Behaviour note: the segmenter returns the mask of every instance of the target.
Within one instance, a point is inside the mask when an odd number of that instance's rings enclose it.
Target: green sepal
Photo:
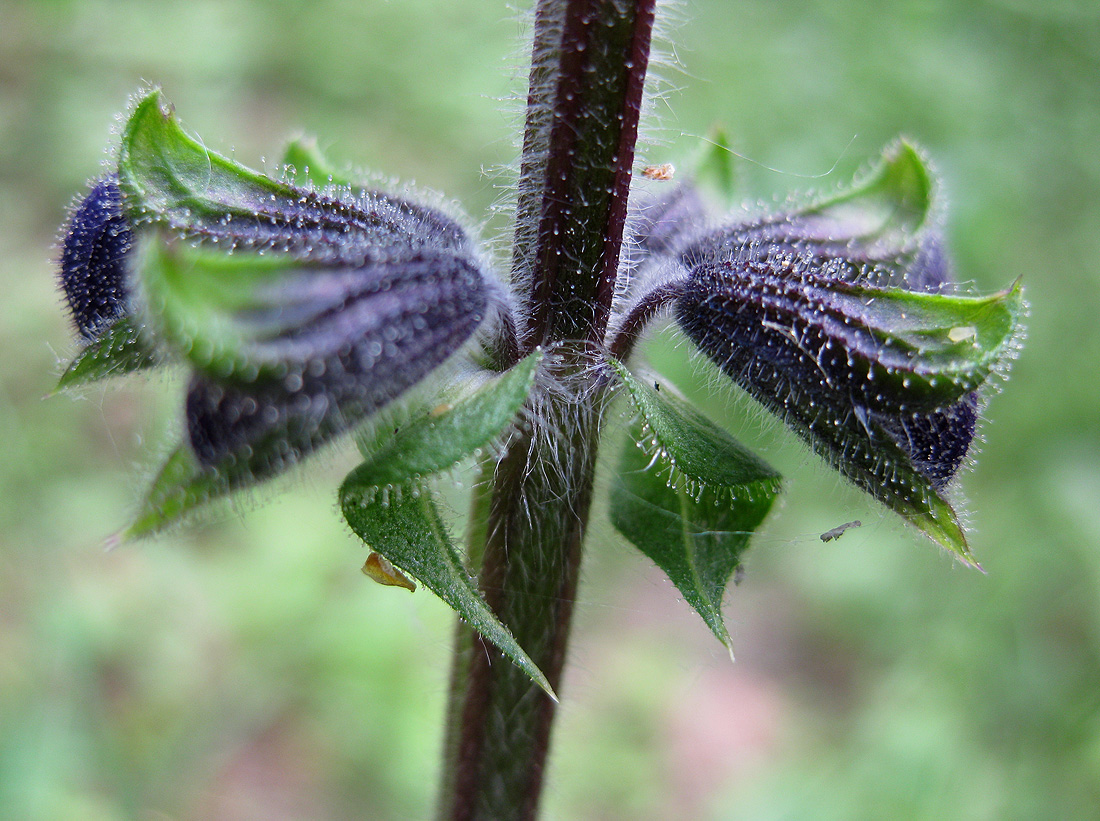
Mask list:
[[[140,271],[141,302],[146,305],[154,333],[170,348],[180,352],[194,368],[219,378],[242,374],[246,382],[254,380],[258,375],[279,374],[280,363],[259,358],[253,344],[287,331],[290,321],[280,310],[287,299],[277,291],[280,285],[302,275],[303,263],[289,256],[240,251],[230,254],[170,238],[159,231],[142,237],[135,251],[135,269]]]
[[[137,225],[151,221],[194,230],[207,222],[214,223],[228,217],[253,218],[273,198],[295,197],[295,190],[214,152],[186,134],[159,89],[154,89],[136,102],[123,132],[118,168],[119,181],[128,218]]]
[[[928,223],[932,208],[935,186],[934,179],[918,148],[904,140],[898,140],[883,150],[881,162],[864,178],[845,191],[823,199],[794,213],[799,216],[820,218],[834,226],[834,237],[858,242],[866,246],[881,245],[890,248],[907,247]]]
[[[637,411],[611,490],[610,509],[612,525],[660,567],[723,644],[731,647],[721,610],[725,589],[753,535],[768,513],[782,484],[778,473],[686,403],[666,391],[661,392],[635,378],[623,365],[612,361]]]
[[[437,210],[400,197],[355,186],[318,184],[332,169],[317,152],[300,143],[289,151],[299,162],[323,162],[323,168],[300,173],[308,184],[300,188],[267,176],[207,149],[201,142],[187,135],[158,89],[137,100],[124,129],[118,159],[118,176],[125,215],[138,232],[146,225],[166,227],[174,233],[217,246],[227,253],[244,249],[342,265],[360,266],[379,253],[425,247],[450,248],[465,254],[472,252],[469,237],[459,224]],[[298,180],[298,168],[287,178]]]
[[[1003,369],[1018,344],[1020,322],[1027,308],[1019,281],[1009,289],[986,296],[931,293],[901,289],[833,283],[831,293],[824,297],[829,317],[843,317],[847,325],[837,339],[851,341],[846,347],[849,362],[843,385],[830,385],[837,389],[854,384],[853,396],[865,395],[862,401],[870,407],[914,411],[946,407],[981,387],[990,376]],[[825,317],[827,313],[818,308],[818,316]]]
[[[429,489],[416,484],[384,490],[358,484],[353,474],[346,478],[339,492],[340,505],[348,525],[369,547],[402,571],[418,579],[458,613],[460,617],[503,652],[536,684],[556,701],[556,696],[546,677],[499,620],[481,595],[450,538]]]
[[[186,443],[182,443],[170,454],[149,486],[131,523],[118,534],[117,538],[124,541],[147,536],[183,520],[197,508],[216,498],[227,495],[230,490],[229,484],[219,472],[203,468],[197,461],[191,449]]]
[[[529,394],[542,356],[541,352],[535,352],[503,374],[486,377],[482,373],[470,378],[477,387],[466,386],[463,397],[447,401],[445,396],[432,408],[423,408],[411,421],[394,431],[386,426],[357,436],[357,443],[365,461],[350,474],[349,480],[359,487],[401,485],[447,470],[469,455],[490,444],[515,417]]]
[[[309,137],[299,137],[292,140],[287,144],[281,161],[286,177],[292,185],[301,188],[311,186],[316,189],[324,189],[331,186],[352,186],[352,181],[345,174],[336,169],[320,149],[315,138]]]
[[[878,479],[883,490],[874,495],[891,510],[969,567],[981,570],[981,566],[970,551],[965,530],[955,509],[948,499],[945,491],[937,490],[931,481],[914,467],[911,458],[875,424],[874,429],[877,434],[870,459],[883,466],[880,472],[890,476],[873,475],[867,477],[868,481]]]
[[[137,320],[131,315],[125,315],[115,320],[101,335],[84,347],[68,365],[58,381],[55,392],[80,386],[110,377],[122,375],[155,366],[161,362],[156,352],[142,335]]]

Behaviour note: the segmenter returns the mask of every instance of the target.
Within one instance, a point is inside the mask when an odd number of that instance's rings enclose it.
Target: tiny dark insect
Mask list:
[[[820,538],[824,542],[828,542],[837,539],[846,531],[851,528],[861,527],[861,523],[858,519],[841,525],[821,534]]]

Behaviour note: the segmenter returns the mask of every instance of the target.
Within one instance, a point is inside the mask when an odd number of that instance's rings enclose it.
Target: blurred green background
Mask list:
[[[758,3],[692,0],[673,9],[658,73],[666,82],[647,129],[646,161],[685,164],[715,121],[729,129],[746,200],[782,200],[789,192],[838,187],[899,132],[925,145],[941,171],[950,207],[947,229],[960,277],[990,291],[1023,275],[1032,307],[1027,344],[1005,391],[991,402],[982,459],[964,482],[975,524],[972,545],[989,575],[966,571],[832,475],[780,428],[691,365],[685,348],[656,336],[648,354],[663,373],[785,472],[789,488],[749,557],[747,579],[727,599],[736,665],[663,578],[598,520],[591,542],[546,799],[546,819],[1080,819],[1100,814],[1100,25],[1093,0],[943,0]],[[0,818],[23,819],[419,819],[429,816],[437,779],[441,715],[450,657],[451,616],[430,594],[375,587],[358,572],[365,552],[339,524],[333,489],[352,459],[330,458],[285,488],[214,522],[105,553],[102,540],[126,521],[142,482],[178,428],[179,380],[141,377],[43,401],[74,343],[54,289],[50,247],[69,200],[99,170],[119,114],[142,81],[162,84],[189,129],[252,166],[272,165],[286,137],[313,132],[333,157],[456,197],[490,240],[502,222],[485,216],[508,182],[523,82],[524,23],[504,2],[179,0],[0,0],[0,792]],[[865,525],[824,546],[817,534],[856,517]]]

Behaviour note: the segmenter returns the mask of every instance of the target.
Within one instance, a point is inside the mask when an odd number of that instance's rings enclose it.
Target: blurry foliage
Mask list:
[[[752,202],[811,185],[830,191],[899,131],[923,143],[939,164],[950,200],[948,233],[960,276],[987,291],[1024,275],[1032,308],[1028,343],[1009,392],[990,403],[989,445],[964,484],[974,512],[974,551],[990,574],[964,572],[825,470],[798,470],[813,457],[743,400],[712,389],[712,374],[687,362],[684,347],[649,346],[652,360],[792,480],[780,515],[747,555],[748,578],[726,605],[736,666],[659,575],[626,552],[606,522],[594,533],[546,805],[548,819],[1077,818],[1100,807],[1100,327],[1100,11],[1088,0],[789,4],[697,0],[676,8],[675,51],[687,70],[657,69],[678,91],[655,105],[646,162],[684,161],[717,118],[729,132],[743,198]],[[514,160],[515,90],[523,87],[522,38],[504,3],[212,2],[0,2],[0,440],[0,807],[13,818],[425,818],[432,803],[451,628],[445,606],[429,595],[373,586],[359,572],[364,550],[337,525],[331,488],[349,465],[322,465],[264,510],[104,554],[99,543],[125,520],[141,484],[143,441],[162,441],[181,386],[163,378],[40,402],[72,340],[54,291],[48,248],[68,197],[98,171],[105,134],[141,79],[162,84],[196,133],[219,134],[246,164],[298,130],[316,134],[331,155],[459,197],[477,216],[508,179],[492,170]],[[825,547],[817,534],[856,517],[865,524]]]

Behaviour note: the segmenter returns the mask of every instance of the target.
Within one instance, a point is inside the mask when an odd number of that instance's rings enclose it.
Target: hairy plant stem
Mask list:
[[[591,378],[600,361],[615,288],[656,0],[540,0],[535,12],[534,39],[513,252],[513,279],[522,295],[519,356],[541,346],[547,351],[546,369],[500,460],[486,467],[487,483],[476,492],[469,541],[472,570],[478,571],[484,597],[557,689],[561,680],[589,510],[605,393]],[[478,635],[460,625],[449,705],[444,780],[439,813],[441,819],[533,819],[536,815],[555,711],[555,703]]]

